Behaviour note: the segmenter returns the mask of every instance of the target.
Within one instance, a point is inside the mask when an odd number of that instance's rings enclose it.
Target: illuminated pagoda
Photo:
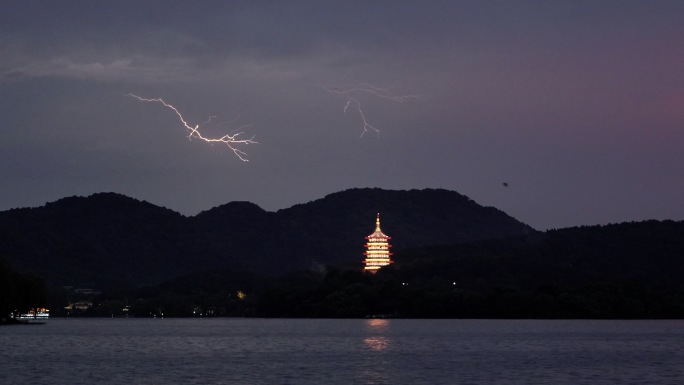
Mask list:
[[[393,254],[388,250],[391,246],[388,241],[392,237],[385,235],[381,230],[380,225],[379,212],[376,218],[376,227],[374,232],[364,238],[368,241],[365,246],[367,251],[363,254],[367,257],[363,262],[365,265],[364,270],[375,274],[380,268],[388,265],[393,262],[389,257]]]

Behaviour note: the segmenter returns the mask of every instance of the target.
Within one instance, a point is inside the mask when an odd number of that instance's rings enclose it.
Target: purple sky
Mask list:
[[[191,215],[231,201],[246,200],[271,211],[318,199],[330,193],[354,187],[379,187],[388,189],[443,188],[458,191],[483,205],[494,206],[538,229],[650,219],[684,219],[684,1],[214,1],[7,1],[0,3],[0,210],[39,205],[67,196],[113,191]],[[246,124],[245,139],[254,135],[259,144],[242,147],[250,162],[242,162],[224,145],[191,140],[175,113],[160,104],[135,101],[128,92],[147,98],[161,98],[177,107],[192,126],[214,117],[211,124],[199,126],[205,136],[218,137]],[[365,84],[389,90],[395,95],[416,96],[399,101],[360,91],[346,95],[327,91],[326,86],[352,86]],[[366,120],[381,132],[361,135],[364,126],[355,102],[359,102]]]

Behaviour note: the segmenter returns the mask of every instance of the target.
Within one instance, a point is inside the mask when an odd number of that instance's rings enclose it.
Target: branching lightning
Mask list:
[[[211,143],[222,143],[228,146],[241,161],[248,161],[246,153],[235,146],[242,145],[257,144],[253,137],[248,139],[242,139],[238,138],[245,132],[239,131],[248,127],[248,125],[244,125],[235,129],[232,133],[216,138],[208,138],[203,136],[199,130],[201,124],[209,124],[215,116],[210,116],[206,122],[192,126],[188,123],[177,108],[160,98],[143,98],[134,94],[130,93],[126,95],[145,102],[157,102],[174,111],[188,132],[188,139],[196,138]]]
[[[330,86],[324,87],[328,92],[345,96],[347,100],[343,110],[345,114],[350,107],[355,108],[362,120],[363,126],[362,136],[370,130],[372,130],[379,136],[380,130],[372,125],[366,118],[362,105],[358,98],[354,97],[353,94],[358,94],[367,93],[381,98],[390,100],[395,102],[402,103],[412,98],[417,98],[417,95],[397,95],[393,93],[388,89],[381,88],[365,83],[352,86]]]

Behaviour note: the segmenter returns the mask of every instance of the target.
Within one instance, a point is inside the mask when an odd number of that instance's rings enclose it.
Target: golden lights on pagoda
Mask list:
[[[391,246],[389,243],[390,236],[385,235],[381,230],[379,214],[378,212],[376,219],[376,227],[373,233],[365,237],[367,241],[365,246],[366,250],[363,254],[367,257],[363,262],[365,265],[364,270],[369,272],[374,273],[381,268],[394,262],[389,257],[393,254],[389,250]]]

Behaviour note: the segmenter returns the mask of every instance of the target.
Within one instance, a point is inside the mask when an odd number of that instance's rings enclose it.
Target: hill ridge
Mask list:
[[[66,197],[37,208],[19,209],[0,212],[0,254],[18,269],[38,274],[57,284],[126,285],[145,285],[176,277],[194,270],[224,268],[274,275],[315,265],[361,265],[364,237],[372,231],[376,213],[381,212],[384,230],[393,237],[395,251],[406,248],[494,239],[533,233],[534,229],[494,208],[481,206],[469,198],[454,191],[439,189],[387,190],[376,188],[355,188],[329,194],[322,198],[269,213],[252,202],[230,202],[188,217],[169,209],[117,193],[99,193],[84,197]]]

